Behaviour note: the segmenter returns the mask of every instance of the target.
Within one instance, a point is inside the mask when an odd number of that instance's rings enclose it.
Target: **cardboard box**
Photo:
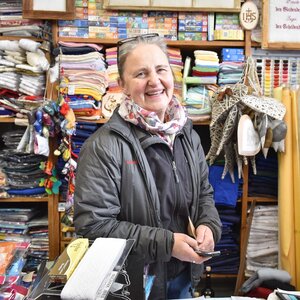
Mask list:
[[[54,265],[49,272],[50,281],[55,282],[65,283],[70,277],[80,261],[86,252],[89,246],[89,241],[85,238],[78,238],[70,243],[63,252],[58,258]]]

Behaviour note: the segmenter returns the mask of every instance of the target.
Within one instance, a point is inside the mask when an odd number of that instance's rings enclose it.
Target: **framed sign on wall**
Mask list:
[[[284,49],[299,50],[300,48],[300,0],[263,0],[263,5],[262,48],[271,49]]]
[[[71,20],[75,18],[75,0],[51,0],[47,1],[43,0],[23,0],[23,13],[22,11],[23,18],[34,19],[51,19],[56,20],[58,19]]]

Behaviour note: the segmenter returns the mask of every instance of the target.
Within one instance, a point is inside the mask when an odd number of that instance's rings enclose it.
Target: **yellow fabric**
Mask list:
[[[285,141],[285,153],[279,153],[279,189],[278,194],[279,216],[279,232],[280,254],[280,268],[281,268],[289,272],[292,277],[292,283],[298,290],[300,287],[300,268],[299,255],[300,251],[299,244],[299,212],[300,192],[299,157],[299,131],[297,100],[295,91],[292,91],[288,88],[282,88],[282,102],[286,105],[287,111],[284,119],[288,128],[287,135]]]
[[[219,58],[213,55],[196,55],[196,57],[195,55],[196,59],[208,61],[215,61],[219,62]]]
[[[293,113],[293,120],[294,120],[293,124],[294,128],[293,127],[294,133],[293,145],[294,167],[294,172],[293,176],[294,186],[294,203],[295,225],[295,245],[296,265],[295,263],[296,273],[295,279],[294,281],[298,291],[300,288],[300,183],[300,124],[300,117],[299,110],[300,112],[299,106],[300,107],[299,103],[300,99],[300,90],[298,87],[298,91],[294,91],[292,95]]]
[[[282,87],[276,87],[275,89],[274,87],[273,93],[273,97],[278,100],[281,101],[282,101]]]
[[[100,93],[89,88],[75,88],[75,89],[72,94],[73,95],[80,94],[84,94],[92,96],[95,100],[100,101],[102,98],[103,94],[100,94]],[[68,88],[60,88],[60,92],[64,94],[68,93]]]

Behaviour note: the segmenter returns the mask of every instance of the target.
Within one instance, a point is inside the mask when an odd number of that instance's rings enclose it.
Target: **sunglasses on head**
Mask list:
[[[139,40],[148,40],[159,36],[159,34],[157,33],[151,33],[147,34],[144,34],[136,36],[123,39],[118,41],[117,44],[117,62],[119,66],[119,50],[121,46],[127,43],[133,42]]]

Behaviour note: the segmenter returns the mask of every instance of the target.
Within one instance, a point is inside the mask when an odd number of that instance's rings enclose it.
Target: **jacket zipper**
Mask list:
[[[176,163],[173,159],[172,161],[172,167],[175,178],[176,183],[179,183],[180,182],[177,172],[177,168]]]

